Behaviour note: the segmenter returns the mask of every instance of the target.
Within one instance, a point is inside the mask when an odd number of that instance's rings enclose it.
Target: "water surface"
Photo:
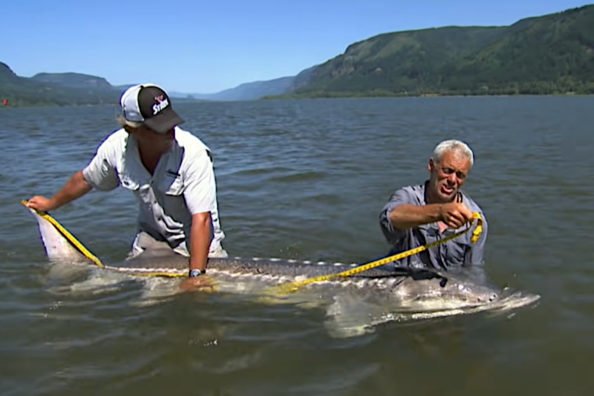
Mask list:
[[[112,106],[0,109],[0,146],[3,152],[0,173],[0,393],[7,395],[60,394],[129,394],[282,395],[427,395],[499,395],[504,394],[587,395],[594,385],[589,369],[594,357],[594,308],[592,248],[588,238],[594,233],[593,147],[594,97],[464,97],[453,98],[352,99],[179,104],[176,108],[187,121],[184,127],[199,136],[214,152],[221,216],[227,250],[234,255],[354,262],[365,262],[388,251],[376,218],[394,188],[422,182],[427,175],[426,161],[438,140],[455,137],[467,141],[475,151],[476,163],[465,189],[483,207],[490,224],[486,271],[493,282],[542,295],[539,305],[502,316],[476,315],[379,326],[374,333],[352,338],[334,338],[325,331],[325,311],[292,306],[260,304],[242,296],[183,294],[166,297],[171,282],[123,280],[105,273],[49,265],[43,254],[34,221],[17,202],[34,194],[51,194],[88,161],[101,140],[116,126]],[[123,191],[94,193],[52,213],[105,261],[124,258],[133,235],[136,212],[132,196]]]

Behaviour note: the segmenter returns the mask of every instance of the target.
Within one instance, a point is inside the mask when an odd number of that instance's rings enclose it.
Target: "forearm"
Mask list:
[[[72,176],[60,191],[59,191],[50,199],[55,209],[80,197],[84,195],[90,191],[92,187],[85,179],[81,170],[73,174]]]
[[[43,196],[35,196],[29,199],[27,203],[28,207],[41,211],[48,211],[56,209],[69,202],[85,194],[93,188],[85,179],[81,170],[72,175],[68,181],[55,195],[50,198],[47,198]]]
[[[189,269],[196,269],[205,270],[207,266],[208,255],[211,241],[212,239],[211,220],[210,213],[206,212],[193,215],[192,220],[190,240],[190,256]]]
[[[403,230],[438,221],[442,219],[442,204],[432,204],[421,206],[407,204],[403,204],[394,208],[388,213],[388,217],[393,226],[401,230]]]

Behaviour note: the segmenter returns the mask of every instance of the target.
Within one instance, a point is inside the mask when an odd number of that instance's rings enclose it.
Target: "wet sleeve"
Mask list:
[[[216,207],[216,185],[213,166],[208,152],[204,151],[199,153],[189,160],[189,164],[186,175],[185,184],[184,196],[188,209],[192,215],[205,212],[213,212]]]
[[[385,237],[388,242],[394,245],[398,244],[407,234],[406,230],[400,230],[393,225],[389,219],[389,213],[399,205],[412,203],[413,201],[410,190],[403,188],[394,192],[388,202],[384,207],[379,216],[380,226]]]
[[[88,165],[83,170],[83,175],[86,181],[92,185],[95,189],[106,191],[116,188],[119,184],[119,180],[117,176],[117,172],[115,166],[115,160],[113,151],[107,141],[100,145],[95,155]]]

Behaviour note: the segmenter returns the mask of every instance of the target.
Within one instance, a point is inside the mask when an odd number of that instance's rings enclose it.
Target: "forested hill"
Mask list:
[[[21,77],[17,75],[4,63],[0,62],[0,100],[7,100],[11,106],[28,105],[58,105],[116,103],[120,89],[111,86],[104,78],[76,73],[40,73],[30,78]]]
[[[297,96],[362,96],[484,94],[525,94],[594,93],[594,4],[555,14],[524,19],[508,27],[447,27],[382,34],[350,45],[344,53],[312,69],[304,77],[296,76],[293,94]]]

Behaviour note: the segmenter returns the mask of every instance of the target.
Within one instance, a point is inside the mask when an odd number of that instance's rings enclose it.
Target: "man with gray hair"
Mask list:
[[[473,152],[466,144],[458,140],[446,140],[436,146],[428,162],[429,180],[420,185],[404,187],[395,191],[379,215],[381,228],[388,242],[393,245],[392,254],[418,247],[443,239],[454,232],[460,231],[472,221],[473,212],[479,212],[483,220],[483,232],[475,245],[470,240],[471,235],[470,231],[454,239],[397,262],[396,266],[411,269],[433,269],[443,271],[459,270],[466,267],[479,278],[483,278],[484,249],[487,236],[487,223],[481,208],[461,189],[473,165]]]

